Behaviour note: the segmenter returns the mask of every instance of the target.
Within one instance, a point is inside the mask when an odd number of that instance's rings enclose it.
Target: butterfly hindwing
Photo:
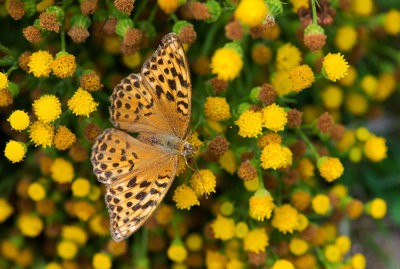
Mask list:
[[[114,129],[107,129],[99,137],[97,143],[93,146],[92,159],[95,173],[99,181],[104,182],[107,186],[105,198],[111,221],[111,232],[115,241],[119,241],[126,238],[140,227],[153,212],[162,200],[172,183],[175,176],[179,157],[166,153],[161,146],[145,144],[121,131]],[[110,151],[110,147],[116,149]],[[116,167],[115,163],[121,163]]]

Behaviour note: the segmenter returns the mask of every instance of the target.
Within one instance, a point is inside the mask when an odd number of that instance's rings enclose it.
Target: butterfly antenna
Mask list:
[[[183,154],[183,156],[185,160],[186,165],[193,171],[198,173],[199,176],[203,187],[205,197],[206,197],[207,200],[208,198],[208,197],[207,193],[205,189],[204,182],[197,166],[196,160],[193,157],[195,168],[195,169],[190,166],[187,161],[186,157]]]

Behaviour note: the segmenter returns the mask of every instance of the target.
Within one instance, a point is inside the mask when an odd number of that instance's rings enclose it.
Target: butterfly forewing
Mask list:
[[[112,237],[117,241],[125,239],[140,227],[154,211],[166,194],[175,176],[178,165],[179,156],[183,154],[181,145],[187,138],[191,114],[191,83],[187,60],[182,46],[176,34],[171,33],[164,37],[161,45],[153,55],[144,64],[140,74],[132,74],[125,78],[115,88],[111,98],[110,114],[113,125],[117,128],[131,132],[139,133],[138,139],[132,137],[125,132],[114,129],[107,129],[98,138],[92,149],[92,155],[91,159],[95,173],[99,181],[107,185],[106,202],[110,215]]]

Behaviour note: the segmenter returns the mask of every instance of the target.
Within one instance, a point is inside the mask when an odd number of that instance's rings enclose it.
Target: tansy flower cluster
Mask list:
[[[97,1],[11,0],[0,3],[3,27],[0,31],[0,108],[4,158],[0,162],[2,177],[0,183],[0,268],[90,269],[126,268],[189,268],[352,269],[385,268],[395,264],[396,251],[394,230],[399,227],[398,156],[400,152],[398,140],[399,67],[398,38],[400,31],[400,11],[393,1],[369,0],[336,1],[324,0],[218,0]],[[130,238],[114,241],[118,233],[131,234]],[[391,229],[381,232],[389,222]]]

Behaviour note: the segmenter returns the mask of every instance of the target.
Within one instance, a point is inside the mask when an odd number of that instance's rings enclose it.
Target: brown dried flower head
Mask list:
[[[258,98],[266,105],[270,105],[275,102],[276,97],[277,93],[276,92],[273,88],[272,85],[266,83],[262,85]]]
[[[199,20],[204,20],[210,18],[211,16],[208,9],[207,5],[203,3],[197,2],[192,2],[190,5],[190,10],[192,14],[194,19]]]
[[[238,172],[238,177],[245,181],[249,181],[257,177],[257,169],[252,165],[251,165],[249,161],[244,161],[240,166]]]
[[[77,142],[74,144],[73,144],[69,151],[69,154],[72,159],[77,162],[82,162],[88,159],[88,153],[86,149],[81,143]]]
[[[212,79],[207,82],[210,83],[214,94],[219,94],[225,92],[228,86],[228,82],[224,80],[220,79],[219,79],[216,77]]]
[[[19,20],[24,16],[25,12],[23,3],[20,1],[10,1],[8,9],[8,12],[13,19],[15,20]]]
[[[20,55],[20,56],[18,60],[19,66],[22,69],[26,72],[29,72],[29,69],[28,64],[30,60],[29,58],[32,54],[32,52],[26,51]]]
[[[320,116],[317,123],[316,128],[325,134],[329,134],[334,125],[334,121],[330,114],[327,112],[326,112]]]
[[[123,40],[122,43],[124,43],[124,46],[140,46],[141,43],[143,39],[144,34],[142,33],[144,32],[138,29],[132,28],[127,31]]]
[[[344,126],[340,124],[335,124],[331,130],[330,133],[332,139],[336,141],[340,140],[343,136],[346,130],[345,126]]]
[[[81,76],[80,82],[80,86],[84,89],[90,91],[96,91],[102,89],[104,85],[101,82],[100,77],[94,72],[90,72],[92,73],[85,74]]]
[[[193,25],[189,24],[189,25],[184,26],[181,30],[179,34],[179,39],[180,37],[181,42],[189,44],[191,44],[195,42],[197,36],[195,31]]]
[[[80,7],[82,14],[86,16],[88,15],[92,15],[96,12],[98,5],[98,1],[96,0],[84,0],[83,2],[82,0]]]
[[[327,37],[325,34],[319,33],[315,33],[317,34],[313,34],[305,35],[304,38],[304,43],[311,51],[315,53],[325,45],[325,42]]]
[[[94,143],[94,142],[97,137],[102,131],[102,130],[99,126],[94,123],[88,123],[84,129],[84,134],[83,134],[85,139],[86,139],[90,142]]]
[[[234,20],[226,24],[225,29],[225,34],[228,39],[233,40],[239,40],[243,38],[244,34],[244,32],[242,26],[238,20]]]
[[[132,10],[133,10],[135,1],[133,0],[115,0],[114,2],[114,6],[120,11],[129,15],[130,15]]]
[[[249,260],[250,264],[251,264],[257,267],[264,263],[266,260],[267,256],[266,252],[261,252],[257,253],[253,252],[249,252],[248,255]]]
[[[288,127],[295,128],[299,128],[302,122],[302,120],[303,112],[300,111],[296,109],[291,109],[293,110],[288,111],[287,116],[287,123]]]
[[[68,31],[68,35],[70,36],[74,43],[81,43],[86,41],[86,40],[90,35],[89,31],[87,29],[80,27],[73,27]]]
[[[226,138],[221,136],[217,136],[210,142],[207,148],[207,152],[208,151],[218,159],[220,157],[228,150],[229,144],[229,143]]]
[[[105,23],[103,27],[103,30],[106,35],[111,35],[115,34],[116,26],[118,22],[118,20],[114,17],[110,16],[108,20]]]
[[[253,27],[250,28],[250,34],[253,39],[254,37],[254,39],[263,37],[265,31],[268,27],[268,25],[266,24],[263,24]]]
[[[29,26],[23,29],[23,34],[26,39],[31,43],[35,43],[39,42],[41,38],[41,34],[40,29],[35,26]],[[24,70],[26,71],[25,68]]]
[[[40,26],[49,31],[53,31],[57,33],[59,33],[61,25],[59,21],[57,19],[57,15],[54,13],[50,13],[44,12],[40,14],[39,19]]]

